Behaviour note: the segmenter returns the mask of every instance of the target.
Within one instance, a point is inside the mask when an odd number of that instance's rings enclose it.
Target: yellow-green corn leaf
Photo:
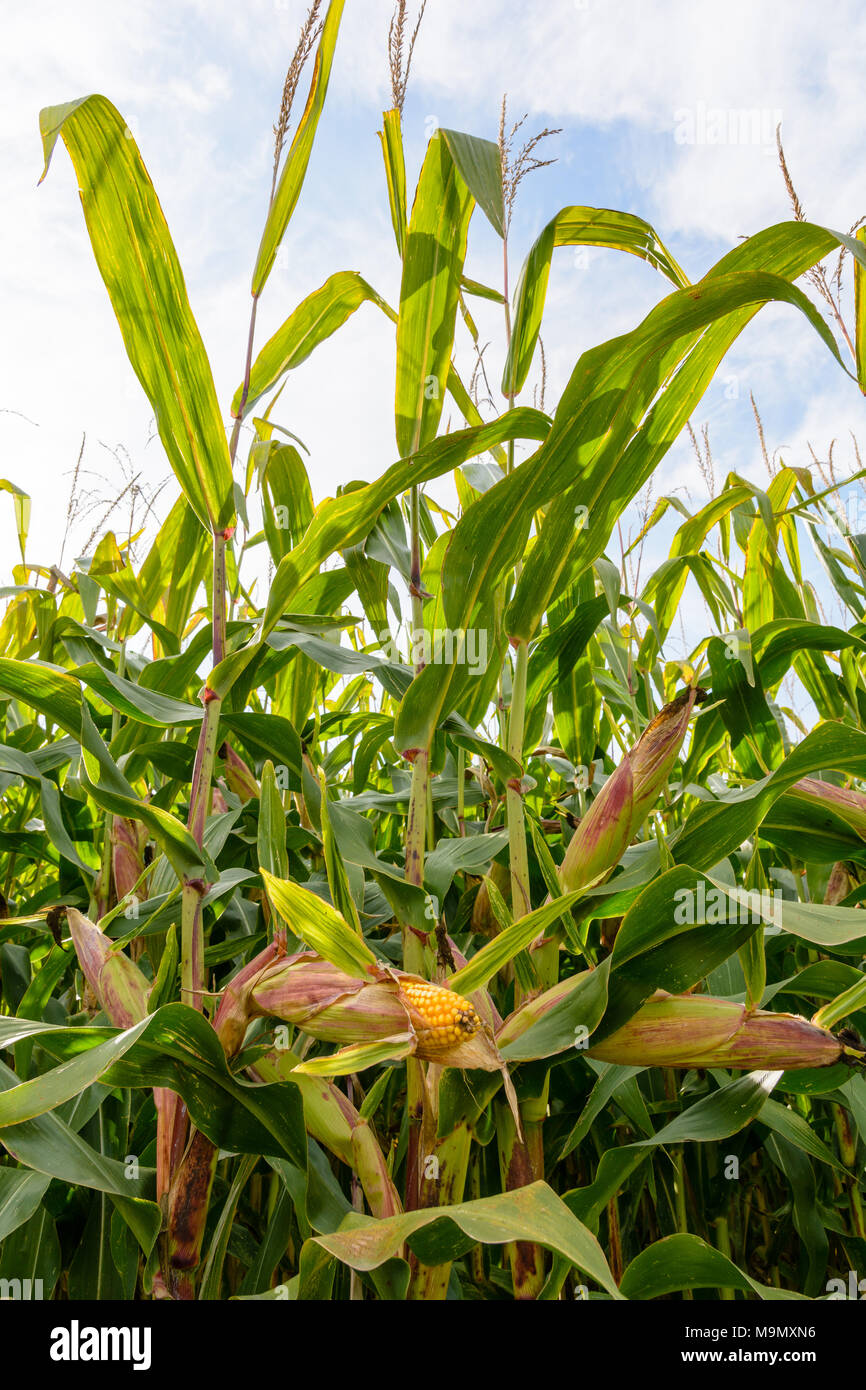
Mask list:
[[[855,310],[855,339],[857,375],[861,390],[866,394],[866,268],[862,262],[855,258],[854,265]],[[866,228],[861,227],[856,234],[857,242],[866,247]]]
[[[453,433],[433,441],[411,458],[399,460],[375,482],[335,498],[327,498],[319,505],[302,541],[283,558],[274,576],[258,640],[225,659],[207,680],[211,689],[224,696],[245,670],[267,637],[307,581],[317,574],[323,561],[334,552],[365,539],[385,506],[415,483],[419,484],[450,471],[474,456],[513,438],[543,439],[549,428],[549,417],[528,407],[507,412],[488,424]]]
[[[787,222],[758,233],[723,257],[698,284],[670,295],[658,305],[636,331],[584,354],[563,394],[550,435],[523,479],[536,508],[558,499],[546,517],[506,615],[506,630],[511,637],[531,637],[566,565],[574,575],[589,566],[602,553],[618,515],[649,477],[684,425],[708,385],[724,353],[762,305],[773,300],[794,304],[804,313],[841,365],[838,347],[821,315],[790,282],[843,244],[859,260],[866,262],[866,248],[846,235],[804,222]],[[480,509],[496,508],[500,483],[485,494]],[[632,369],[619,375],[633,349],[639,350]],[[575,506],[580,508],[583,525],[575,529]],[[678,319],[683,333],[666,336]],[[642,336],[659,334],[654,346]]]
[[[312,490],[306,467],[297,449],[292,445],[271,440],[258,445],[265,458],[260,474],[260,488],[265,536],[273,559],[278,564],[302,538],[312,518],[314,509]]]
[[[162,444],[186,497],[204,526],[216,531],[230,525],[234,515],[231,465],[210,365],[188,301],[183,275],[162,209],[137,146],[122,116],[104,96],[95,95],[40,111],[40,124],[47,172],[58,136],[63,140],[73,162],[92,248],[119,324],[127,354],[154,411]]]
[[[397,461],[376,481],[364,487],[320,503],[304,538],[281,562],[272,582],[264,623],[264,635],[271,631],[303,584],[318,572],[321,564],[334,551],[365,539],[383,508],[415,482],[421,483],[450,471],[475,455],[512,438],[544,439],[549,427],[548,417],[530,408],[521,408],[504,415],[486,425],[470,428],[433,441],[415,456]]]
[[[404,1242],[424,1233],[424,1247],[418,1246],[419,1257],[426,1264],[444,1263],[456,1257],[452,1223],[473,1240],[484,1244],[504,1244],[513,1240],[532,1241],[565,1257],[615,1299],[622,1298],[597,1240],[545,1182],[537,1182],[510,1192],[463,1203],[407,1213],[378,1220],[366,1219],[332,1234],[313,1237],[322,1247],[356,1270],[369,1271],[400,1252]],[[427,1231],[423,1229],[438,1224],[439,1230]]]
[[[141,566],[138,579],[149,612],[164,614],[165,627],[180,639],[190,617],[196,593],[211,565],[211,546],[198,524],[194,513],[184,497],[179,497],[163,523]]]
[[[776,618],[788,617],[787,612],[776,612],[776,598],[773,580],[776,569],[780,562],[778,531],[775,522],[769,527],[762,515],[756,515],[749,536],[743,590],[743,624],[751,631]],[[786,509],[796,486],[810,476],[805,471],[784,467],[777,473],[767,491],[773,514],[781,513]]]
[[[383,130],[378,133],[382,146],[392,223],[399,253],[403,257],[407,228],[407,207],[406,176],[400,113],[396,108],[383,113]]]
[[[16,526],[22,562],[25,558],[26,541],[29,529],[31,509],[31,496],[9,480],[0,478],[0,491],[8,492],[12,496]]]
[[[280,243],[296,206],[305,178],[320,117],[324,106],[345,0],[330,0],[314,62],[313,74],[305,108],[284,163],[262,236],[252,282],[252,295],[259,296],[273,266]]]
[[[368,1067],[402,1059],[412,1054],[415,1044],[414,1034],[406,1033],[392,1035],[376,1041],[354,1044],[329,1055],[308,1060],[293,1069],[292,1076],[298,1073],[303,1075],[328,1077],[354,1074]]]
[[[337,968],[356,977],[366,977],[369,967],[377,965],[375,956],[360,937],[330,905],[300,885],[286,880],[280,880],[263,868],[261,872],[268,896],[276,912],[285,920],[291,931]]]
[[[686,520],[678,529],[671,544],[669,561],[663,563],[653,572],[641,596],[645,602],[652,604],[660,638],[663,643],[677,615],[690,570],[682,561],[686,558],[699,555],[711,530],[738,505],[749,498],[750,490],[747,486],[729,486],[697,513]],[[649,667],[658,651],[658,638],[649,626],[642,642],[638,662],[641,668]],[[666,509],[667,499],[661,499],[658,505],[659,517]]]
[[[536,936],[554,923],[580,899],[583,890],[567,893],[535,910],[514,922],[481,948],[466,965],[449,978],[448,986],[464,994],[469,994],[482,987],[509,961],[530,944]]]
[[[485,214],[499,236],[504,237],[506,231],[501,159],[498,145],[494,142],[449,129],[442,129],[441,133],[447,144],[453,160],[479,207]],[[495,293],[464,279],[463,286],[477,293],[479,289],[489,297],[498,297]]]
[[[862,1008],[866,1005],[866,976],[820,1009],[812,1020],[817,1026],[830,1029]]]
[[[80,733],[82,705],[81,685],[72,676],[36,661],[22,661],[11,658],[0,658],[0,694],[21,701],[77,739]]]
[[[511,397],[522,390],[529,372],[542,321],[553,250],[557,247],[582,245],[621,250],[638,256],[660,271],[679,288],[690,282],[649,223],[633,215],[606,209],[571,206],[563,209],[548,223],[532,247],[522,270],[515,298],[512,337],[502,377],[502,394]]]
[[[321,287],[305,298],[259,352],[252,366],[249,387],[244,401],[242,385],[236,390],[232,405],[232,415],[245,417],[264,394],[277,384],[282,376],[305,361],[319,344],[329,337],[365,302],[375,303],[389,318],[396,321],[397,315],[387,303],[357,272],[343,271],[330,276]]]
[[[397,331],[396,412],[397,447],[402,458],[414,453],[436,435],[450,366],[461,276],[474,200],[456,166],[442,134],[437,132],[429,143],[418,184],[405,244]]]

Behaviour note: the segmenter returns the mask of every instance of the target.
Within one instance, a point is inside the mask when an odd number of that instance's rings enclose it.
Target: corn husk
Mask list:
[[[150,984],[135,964],[121,951],[114,948],[112,943],[96,925],[74,908],[68,907],[67,919],[76,953],[83,972],[105,1013],[116,1027],[127,1028],[147,1016]]]
[[[508,1102],[517,1114],[517,1103],[508,1070],[496,1044],[490,1024],[471,1004],[455,996],[461,1013],[471,1013],[471,1025],[464,1027],[461,1040],[444,1046],[431,1027],[431,1018],[412,1002],[418,987],[430,987],[421,977],[387,967],[371,967],[368,979],[349,976],[311,950],[280,958],[278,945],[272,945],[233,980],[224,994],[214,1024],[227,1055],[232,1056],[242,1044],[247,1025],[256,1017],[271,1016],[293,1024],[313,1038],[342,1044],[341,1051],[324,1060],[340,1074],[343,1054],[354,1056],[363,1045],[401,1040],[415,1058],[440,1066],[501,1072]]]
[[[704,693],[693,687],[666,705],[649,724],[633,748],[628,752],[583,817],[568,846],[558,874],[565,892],[587,889],[602,881],[613,869],[658,798],[677,759],[695,703]]]
[[[744,1070],[791,1070],[820,1068],[841,1061],[847,1050],[832,1033],[797,1015],[748,1010],[742,1003],[700,995],[675,996],[661,993],[646,1003],[627,1023],[600,1043],[587,1049],[586,1056],[622,1065],[700,1068],[717,1067]]]
[[[259,796],[260,789],[253,773],[247,764],[228,743],[223,743],[219,750],[219,756],[223,759],[225,766],[225,781],[230,790],[244,803]]]
[[[866,840],[866,797],[861,793],[813,778],[802,778],[789,789],[787,795],[813,804],[817,807],[824,807],[841,817],[860,838]]]
[[[119,901],[126,898],[133,892],[144,870],[144,853],[147,840],[147,831],[143,825],[131,819],[114,816],[111,822],[112,863],[116,895]]]

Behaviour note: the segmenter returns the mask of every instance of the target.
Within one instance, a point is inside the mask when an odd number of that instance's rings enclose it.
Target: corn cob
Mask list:
[[[471,1002],[447,988],[418,980],[402,977],[401,993],[421,1022],[415,1025],[419,1048],[430,1054],[440,1054],[461,1043],[469,1041],[481,1028],[481,1021]]]
[[[367,980],[350,976],[312,952],[301,952],[293,956],[276,956],[272,945],[232,981],[225,992],[214,1023],[228,1056],[239,1050],[248,1024],[255,1017],[271,1016],[293,1023],[309,1035],[322,1040],[350,1045],[411,1034],[415,1056],[441,1065],[500,1070],[503,1064],[488,1029],[471,1001],[447,988],[393,969],[372,970]]]

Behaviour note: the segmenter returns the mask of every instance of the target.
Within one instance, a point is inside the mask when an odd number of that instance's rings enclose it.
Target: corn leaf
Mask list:
[[[280,243],[296,206],[305,178],[319,121],[324,107],[345,0],[330,0],[314,62],[314,68],[305,108],[282,168],[262,236],[252,282],[252,293],[255,298],[260,295],[273,266]]]
[[[319,345],[339,329],[364,302],[374,303],[390,318],[396,321],[396,313],[357,272],[345,271],[330,276],[321,287],[306,298],[259,351],[252,365],[249,388],[242,407],[243,385],[236,390],[232,405],[232,413],[243,418],[248,415],[257,401],[277,384],[283,376],[303,363]]]
[[[411,1212],[377,1221],[372,1219],[360,1220],[350,1229],[314,1237],[320,1245],[343,1262],[360,1271],[373,1270],[399,1252],[406,1240],[412,1247],[414,1235],[430,1224],[440,1228],[427,1233],[423,1263],[436,1264],[453,1258],[453,1236],[448,1235],[452,1222],[473,1242],[500,1244],[516,1239],[532,1241],[563,1256],[602,1287],[614,1300],[621,1297],[597,1241],[545,1182],[537,1182],[513,1192],[424,1211]],[[440,1249],[431,1244],[436,1239]]]
[[[396,430],[398,450],[403,458],[415,453],[435,436],[441,414],[451,358],[460,281],[466,250],[468,228],[474,201],[453,160],[443,136],[438,132],[430,141],[419,180],[406,238],[397,329]]]
[[[305,941],[325,959],[338,968],[355,977],[364,977],[371,966],[376,967],[376,957],[359,936],[331,906],[303,887],[295,883],[278,879],[263,868],[262,878],[273,907],[285,921],[293,933]]]
[[[650,224],[635,216],[606,209],[570,206],[562,209],[546,226],[531,248],[522,270],[515,297],[512,337],[503,372],[501,390],[506,397],[513,397],[523,389],[530,369],[542,321],[553,250],[558,247],[583,245],[622,250],[638,256],[663,273],[678,287],[688,285],[688,279],[659,239]]]
[[[210,366],[186,294],[183,276],[160,204],[129,128],[116,108],[105,98],[97,95],[41,110],[40,122],[47,172],[58,136],[64,141],[74,165],[93,251],[119,324],[127,354],[156,415],[161,441],[184,493],[203,525],[214,531],[232,523],[234,507],[229,453]]]

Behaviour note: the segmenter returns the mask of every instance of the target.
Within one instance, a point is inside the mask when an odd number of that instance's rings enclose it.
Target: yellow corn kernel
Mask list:
[[[400,978],[401,992],[422,1021],[421,1026],[415,1025],[419,1044],[425,1051],[444,1051],[472,1038],[481,1028],[481,1022],[471,1002],[447,988],[426,982]]]

